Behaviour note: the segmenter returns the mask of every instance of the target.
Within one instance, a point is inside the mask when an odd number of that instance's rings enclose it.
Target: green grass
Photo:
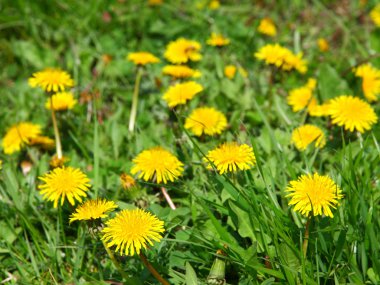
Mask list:
[[[100,94],[94,102],[77,105],[72,111],[58,114],[64,153],[70,160],[69,165],[82,169],[90,177],[92,186],[89,196],[116,199],[120,209],[146,208],[165,222],[165,237],[146,252],[149,260],[171,284],[204,284],[219,250],[224,250],[226,284],[380,284],[380,171],[379,124],[360,136],[331,125],[327,118],[308,117],[304,112],[293,113],[285,100],[290,89],[304,85],[309,77],[316,77],[318,84],[316,95],[321,102],[345,93],[363,97],[360,81],[350,71],[357,63],[368,61],[380,68],[380,31],[375,29],[368,16],[375,0],[361,7],[358,1],[259,1],[223,1],[219,10],[197,9],[193,1],[167,1],[160,7],[148,7],[144,1],[88,1],[60,0],[44,1],[4,0],[0,5],[0,37],[1,135],[5,134],[7,128],[21,120],[42,124],[45,135],[54,136],[50,114],[44,108],[45,96],[41,90],[29,88],[27,81],[32,73],[49,66],[60,67],[68,71],[76,82],[74,91],[77,98],[84,92]],[[29,147],[19,153],[11,155],[0,154],[3,165],[0,176],[0,280],[7,284],[107,284],[111,281],[129,284],[158,284],[137,257],[115,256],[130,279],[124,278],[111,261],[100,240],[92,237],[85,224],[67,222],[74,209],[67,204],[56,210],[38,194],[38,177],[47,172],[53,151],[47,152]],[[202,42],[203,60],[192,65],[203,72],[199,81],[205,90],[182,108],[173,113],[161,98],[171,81],[160,72],[165,63],[163,55],[166,44],[180,36]],[[331,177],[343,190],[344,198],[331,219],[319,216],[312,218],[307,258],[303,258],[302,247],[306,219],[290,208],[284,191],[290,181],[307,172],[317,172]],[[139,181],[139,190],[132,194],[120,189],[119,174],[130,171],[133,158],[143,150],[158,144],[172,151],[185,165],[184,177],[166,187],[179,209],[171,211],[155,184]],[[222,142],[233,140],[253,145],[257,161],[256,167],[232,177],[207,170],[202,162],[203,155]],[[303,51],[309,67],[307,74],[277,72],[271,83],[271,70],[252,56],[264,44],[277,42],[295,51]],[[183,122],[190,111],[201,105],[215,106],[227,116],[230,128],[221,135],[200,140],[183,129]],[[128,133],[128,122],[135,77],[135,67],[125,59],[128,53],[140,50],[150,51],[161,58],[161,63],[145,69],[142,79],[135,134]],[[290,143],[291,130],[305,122],[316,124],[325,130],[328,138],[327,146],[320,150],[310,148],[301,154]],[[275,38],[267,38],[256,31],[260,18],[272,17],[280,31]],[[204,44],[212,31],[220,31],[231,39],[231,44],[220,50]],[[226,64],[239,64],[249,72],[247,80],[238,75],[232,81],[224,77],[223,70]],[[316,44],[318,37],[326,37],[332,46],[329,52],[321,55]],[[24,160],[32,163],[31,171],[24,176],[20,166]],[[113,57],[109,64],[105,64],[101,57],[106,54]],[[376,102],[371,105],[379,116],[380,105]],[[111,16],[110,22],[103,19],[106,12]]]

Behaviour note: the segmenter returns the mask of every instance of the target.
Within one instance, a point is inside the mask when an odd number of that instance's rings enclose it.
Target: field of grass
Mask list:
[[[81,1],[69,0],[3,0],[0,4],[0,101],[1,135],[2,139],[0,181],[0,284],[160,284],[144,263],[145,257],[163,278],[162,284],[380,284],[380,127],[377,119],[362,130],[350,129],[336,123],[330,112],[333,99],[343,95],[354,95],[369,108],[363,110],[356,105],[341,110],[354,121],[367,116],[370,109],[377,117],[380,113],[380,71],[371,83],[375,99],[369,100],[362,88],[366,74],[361,78],[355,74],[356,68],[368,63],[380,69],[380,10],[377,24],[370,16],[377,1],[228,0],[222,1],[194,0],[165,0],[159,5],[150,5],[144,0]],[[71,90],[78,102],[71,110],[55,112],[67,166],[79,169],[89,178],[90,188],[84,201],[101,198],[116,202],[118,208],[100,220],[68,222],[80,202],[71,205],[67,200],[57,208],[41,194],[42,177],[52,170],[51,159],[56,153],[56,146],[47,149],[33,145],[30,140],[23,140],[20,151],[6,153],[3,140],[10,128],[23,121],[40,125],[44,136],[56,138],[51,111],[45,108],[45,101],[53,94],[27,84],[33,74],[49,67],[59,68],[67,72],[75,82]],[[123,210],[137,209],[149,211],[165,224],[162,238],[141,251],[145,254],[121,255],[101,241],[104,224]],[[316,189],[316,197],[306,196],[305,203],[311,204],[310,214],[302,214],[289,204],[289,184],[301,176],[315,173],[330,177],[343,196],[331,210],[333,215],[314,215],[315,205],[325,198]],[[158,176],[145,180],[137,174],[132,175],[133,161],[141,152],[159,145],[183,162],[183,171],[172,181],[158,183]],[[202,59],[185,63],[202,74],[196,78],[177,80],[163,74],[162,68],[170,63],[164,55],[168,44],[180,37],[200,42]],[[207,154],[226,141],[251,146],[256,160],[244,170],[221,173]],[[196,136],[184,123],[194,109],[205,106],[212,107],[226,115],[227,127],[220,134]],[[283,65],[269,65],[255,55],[264,45],[277,43],[306,59],[307,71],[285,70]],[[311,77],[317,81],[312,93],[319,106],[325,103],[329,108],[325,115],[311,115],[309,102],[296,113],[288,103],[291,92],[307,84]],[[163,96],[174,83],[192,80],[200,84],[204,89],[185,104],[170,108]],[[294,129],[306,124],[313,124],[322,130],[327,144],[319,147],[315,141],[300,151],[291,140]],[[137,66],[127,58],[128,54],[140,51],[150,52],[161,60],[157,63]],[[278,29],[275,36],[260,33],[258,28],[263,18],[270,18]],[[218,47],[206,44],[212,33],[221,34],[230,40],[228,45]],[[133,131],[129,130],[132,100],[138,91],[136,124]],[[137,184],[130,189],[124,189],[120,177],[123,173],[131,175]],[[234,77],[228,79],[224,68],[232,64],[238,69]],[[169,207],[161,188],[167,190],[176,208]],[[324,50],[317,42],[323,38],[329,46]],[[140,74],[140,84],[135,84]]]

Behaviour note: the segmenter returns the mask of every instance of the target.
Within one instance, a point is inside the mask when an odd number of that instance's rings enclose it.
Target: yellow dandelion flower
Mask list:
[[[380,94],[380,70],[374,67],[370,64],[364,64],[357,67],[354,71],[356,76],[362,78],[362,89],[365,96],[370,102],[377,101]]]
[[[294,211],[297,211],[306,216],[312,211],[313,216],[322,215],[334,217],[330,208],[335,209],[339,204],[338,200],[344,196],[341,193],[342,191],[329,176],[323,176],[316,173],[313,175],[310,174],[302,175],[296,180],[291,181],[289,186],[287,187],[286,192],[291,192],[285,197],[290,197],[289,205],[294,205]]]
[[[329,104],[329,114],[331,117],[333,124],[340,126],[344,126],[345,131],[346,130],[352,131],[356,130],[363,134],[367,130],[371,129],[373,124],[374,124],[379,120],[373,108],[367,103],[359,98],[351,96],[343,95],[338,97],[331,100]]]
[[[329,49],[329,45],[328,41],[324,38],[319,38],[317,41],[318,47],[321,52],[327,52]]]
[[[149,64],[156,63],[160,62],[159,58],[148,52],[140,51],[142,52],[137,52],[129,53],[127,57],[127,60],[132,62],[136,65],[145,65]]]
[[[61,200],[61,205],[63,205],[66,197],[71,205],[75,205],[75,199],[82,203],[82,198],[87,196],[86,192],[90,186],[88,177],[79,169],[70,167],[63,167],[59,168],[56,168],[42,176],[38,178],[45,183],[37,187],[41,190],[40,192],[44,200],[54,201],[54,208],[57,208],[59,200]]]
[[[315,89],[316,85],[316,80],[312,78],[310,78],[305,86],[304,86],[297,88],[291,90],[287,99],[288,104],[292,107],[293,112],[297,112],[302,110],[307,107],[309,110],[313,110],[317,104],[317,100],[316,99],[313,95],[313,90]]]
[[[327,102],[320,105],[318,104],[309,104],[308,109],[309,114],[310,116],[319,117],[324,116],[328,116],[329,112],[329,102]]]
[[[5,154],[11,154],[20,151],[24,145],[30,144],[30,140],[39,136],[41,132],[41,126],[27,122],[22,122],[15,125],[8,129],[2,141],[2,146]]]
[[[176,64],[180,64],[185,63],[189,61],[199,61],[202,57],[200,53],[201,46],[199,42],[182,38],[180,38],[175,41],[169,43],[166,48],[164,56],[169,62]]]
[[[163,0],[148,0],[148,5],[153,6],[157,6],[163,4]]]
[[[226,129],[227,125],[227,120],[223,113],[213,108],[207,107],[198,108],[193,111],[186,120],[184,127],[190,130],[194,135],[199,136],[203,134],[210,135],[220,134],[224,130]]]
[[[106,218],[108,212],[112,211],[118,207],[113,201],[108,201],[105,199],[97,199],[95,200],[89,200],[85,202],[76,208],[74,213],[70,216],[70,223],[76,220],[93,220],[102,218]]]
[[[232,79],[234,78],[237,70],[236,66],[232,65],[227,65],[224,69],[224,73],[227,78]]]
[[[203,91],[203,87],[199,83],[192,81],[187,81],[189,82],[179,83],[170,87],[169,88],[165,93],[162,98],[167,102],[169,107],[172,108],[178,105],[184,104],[189,100],[190,100],[197,94],[202,91]]]
[[[220,146],[213,150],[209,151],[204,160],[209,163],[208,168],[210,169],[212,168],[210,162],[214,164],[220,174],[227,172],[235,172],[238,170],[246,170],[252,168],[256,163],[256,159],[252,148],[246,144],[239,145],[237,142],[222,143]]]
[[[380,4],[378,4],[371,10],[370,15],[370,17],[374,23],[377,27],[380,27]]]
[[[172,76],[174,78],[191,78],[189,77],[195,78],[199,78],[201,75],[200,71],[196,70],[184,65],[166,65],[162,70],[163,74],[166,75]]]
[[[32,145],[36,145],[41,147],[45,149],[50,149],[54,147],[55,145],[55,141],[52,139],[46,136],[39,136],[32,138],[29,140],[29,144]]]
[[[64,91],[66,87],[74,87],[74,82],[68,73],[60,69],[54,68],[47,68],[44,70],[39,72],[33,73],[32,77],[28,78],[28,82],[31,87],[41,87],[44,91],[49,92],[55,92]]]
[[[307,71],[307,66],[306,61],[302,59],[302,53],[297,54],[297,55],[288,49],[283,47],[278,44],[268,44],[264,46],[257,52],[254,55],[257,59],[262,60],[268,65],[273,65],[286,71],[290,71],[294,69],[303,74]]]
[[[208,7],[210,10],[214,10],[219,9],[221,4],[220,5],[220,1],[216,0],[211,0],[209,3]]]
[[[59,92],[61,93],[57,93],[52,96],[53,109],[56,111],[61,111],[71,109],[77,104],[77,100],[74,98],[74,94],[71,92]],[[51,102],[50,98],[48,98],[45,103],[45,108],[49,110],[51,109]]]
[[[273,21],[269,18],[263,18],[260,22],[260,23],[257,29],[259,33],[269,36],[273,37],[276,36],[277,32],[276,26],[275,25]]]
[[[315,143],[316,148],[322,148],[326,143],[326,141],[325,136],[323,132],[319,127],[312,125],[307,124],[299,127],[294,130],[293,129],[291,140],[298,150],[303,151],[312,143]]]
[[[173,154],[166,150],[161,147],[154,147],[140,153],[137,157],[133,159],[134,166],[132,168],[130,172],[134,175],[134,174],[139,173],[137,178],[142,178],[146,181],[155,181],[158,183],[164,182],[162,183],[167,184],[168,180],[172,182],[182,175],[183,169],[183,163],[178,160]]]
[[[127,255],[132,256],[140,253],[141,249],[146,249],[148,244],[153,246],[153,241],[159,242],[162,238],[162,234],[164,231],[164,223],[152,214],[140,209],[133,210],[124,210],[116,214],[116,217],[106,222],[106,226],[102,231],[103,235],[102,239],[109,248],[116,246],[115,251],[120,253],[120,255]]]
[[[120,181],[123,188],[123,189],[128,190],[132,189],[136,184],[136,183],[135,179],[131,176],[125,173],[122,173],[120,176]]]
[[[215,46],[220,47],[228,45],[230,42],[230,40],[229,39],[224,37],[223,35],[215,33],[212,33],[210,38],[207,40],[207,44],[211,46]]]

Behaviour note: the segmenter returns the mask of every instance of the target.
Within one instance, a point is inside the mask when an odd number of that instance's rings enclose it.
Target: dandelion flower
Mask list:
[[[292,132],[292,136],[291,140],[293,144],[295,144],[296,148],[301,151],[306,150],[306,149],[311,143],[315,143],[316,148],[322,148],[326,143],[326,141],[325,136],[323,132],[319,127],[312,125],[306,124],[308,125],[304,125],[297,128]]]
[[[316,80],[312,78],[310,79],[309,79],[306,85],[295,89],[291,90],[287,99],[288,104],[292,107],[293,112],[297,112],[302,110],[307,107],[310,109],[317,105],[317,101],[313,95],[313,91],[315,88],[316,84]]]
[[[174,78],[188,78],[192,77],[193,78],[197,78],[201,76],[201,73],[197,70],[196,70],[184,65],[166,65],[162,70],[163,74],[171,76]]]
[[[68,73],[60,69],[54,68],[47,68],[44,70],[39,72],[33,73],[32,77],[29,78],[28,82],[31,87],[41,87],[44,91],[49,92],[55,92],[64,91],[66,87],[74,87],[74,82]]]
[[[169,62],[176,64],[180,64],[185,63],[189,61],[199,61],[202,57],[200,53],[201,46],[199,42],[190,40],[184,38],[180,38],[175,41],[169,43],[166,48],[164,56]]]
[[[209,163],[208,168],[211,168],[210,161],[214,164],[220,174],[227,172],[235,172],[238,170],[246,170],[252,168],[256,163],[256,159],[252,148],[246,144],[239,144],[235,142],[230,142],[222,144],[214,150],[209,151],[204,160]]]
[[[257,29],[259,33],[272,37],[276,36],[277,32],[276,26],[275,25],[273,21],[269,18],[263,18],[260,22],[260,23]]]
[[[39,136],[32,138],[29,140],[29,144],[32,145],[36,145],[41,147],[45,149],[50,149],[54,147],[55,143],[56,142],[52,139],[46,136]]]
[[[167,102],[169,107],[172,108],[178,105],[184,104],[189,100],[190,100],[197,94],[203,90],[203,88],[200,84],[193,81],[188,81],[190,82],[179,83],[173,86],[169,87],[169,88],[165,93],[162,98]]]
[[[57,208],[59,200],[61,200],[61,205],[63,205],[66,197],[71,205],[75,205],[75,199],[82,203],[82,198],[87,196],[86,192],[90,186],[88,177],[80,170],[76,168],[68,167],[62,167],[60,168],[56,168],[42,176],[38,178],[45,183],[37,187],[41,190],[40,192],[44,200],[54,201],[54,208]]]
[[[22,122],[15,125],[8,129],[2,141],[2,146],[5,154],[11,154],[20,151],[24,145],[30,144],[30,140],[35,138],[39,136],[41,132],[41,126],[27,122]]]
[[[221,4],[220,5],[220,1],[216,0],[211,0],[208,6],[210,10],[214,10],[219,9]]]
[[[362,88],[364,95],[370,102],[377,101],[380,94],[380,70],[374,67],[370,64],[364,64],[357,67],[354,71],[356,76],[362,78]]]
[[[327,52],[329,49],[329,45],[328,41],[324,38],[319,38],[317,41],[318,47],[321,52]]]
[[[331,117],[333,124],[340,126],[344,126],[344,129],[352,132],[355,130],[360,131],[358,132],[363,133],[367,130],[371,130],[373,124],[374,124],[379,120],[373,108],[367,103],[359,98],[351,96],[343,95],[338,97],[331,100],[329,104],[329,114]]]
[[[130,172],[134,175],[134,174],[139,173],[138,178],[142,178],[146,181],[155,181],[158,183],[162,183],[167,184],[168,180],[172,182],[182,175],[183,169],[183,163],[178,160],[173,154],[159,146],[144,151],[140,153],[137,157],[133,159],[134,166],[132,168]]]
[[[71,92],[59,92],[61,93],[57,93],[52,96],[53,109],[56,111],[62,111],[66,110],[71,109],[76,105],[77,101],[74,97],[74,94]],[[49,110],[51,109],[51,100],[52,99],[48,98],[45,103],[45,108]]]
[[[232,79],[234,78],[237,70],[236,66],[232,65],[227,65],[224,69],[224,73],[227,78]]]
[[[213,108],[207,107],[198,108],[193,111],[188,118],[186,118],[185,124],[185,128],[190,130],[194,135],[199,136],[203,134],[210,135],[220,134],[227,126],[227,120],[223,113]]]
[[[148,0],[148,5],[153,6],[158,6],[162,4],[163,4],[163,0]]]
[[[224,46],[228,45],[230,42],[230,40],[229,39],[224,37],[223,35],[215,33],[212,33],[210,38],[207,40],[207,44],[211,46],[221,47]]]
[[[159,242],[162,238],[162,234],[164,231],[164,223],[152,214],[140,209],[136,209],[134,210],[124,210],[116,214],[116,217],[106,222],[106,226],[102,231],[103,235],[102,240],[106,242],[107,247],[117,246],[116,247],[115,251],[120,253],[120,255],[126,255],[133,256],[135,253],[140,254],[141,249],[146,249],[148,244],[153,246],[153,241]]]
[[[85,202],[76,208],[75,212],[71,215],[70,219],[70,223],[76,220],[93,220],[102,218],[106,218],[108,212],[112,211],[118,207],[113,201],[108,201],[105,199],[98,199],[94,200],[89,200]]]
[[[131,176],[125,173],[122,173],[120,176],[120,181],[123,188],[123,189],[128,190],[132,189],[136,184],[136,183],[135,179]]]
[[[378,4],[371,10],[370,15],[370,17],[374,23],[377,27],[380,27],[380,4]]]
[[[329,101],[322,104],[309,104],[308,107],[308,111],[310,116],[319,117],[324,116],[328,116],[329,112]]]
[[[152,54],[148,52],[143,52],[143,51],[141,52],[137,52],[129,53],[127,57],[127,60],[132,62],[136,65],[145,65],[153,63],[157,63],[160,61],[157,57]]]
[[[297,54],[297,55],[288,49],[283,47],[278,44],[268,44],[264,46],[257,52],[253,55],[258,59],[264,61],[268,65],[273,65],[286,71],[290,71],[294,69],[303,74],[307,72],[307,66],[306,62],[302,57],[302,53]]]
[[[291,181],[285,192],[289,192],[289,194],[285,196],[291,198],[289,205],[294,205],[294,211],[297,211],[306,216],[312,211],[313,216],[322,215],[333,217],[333,215],[330,208],[335,209],[339,204],[338,200],[342,198],[341,190],[329,176],[323,176],[316,173],[313,175],[310,174],[302,175],[296,180]]]

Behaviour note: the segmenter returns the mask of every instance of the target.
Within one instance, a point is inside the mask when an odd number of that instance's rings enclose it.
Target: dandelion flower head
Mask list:
[[[380,27],[380,3],[378,4],[372,9],[370,13],[370,17],[374,23],[377,27]]]
[[[116,217],[106,222],[106,226],[102,231],[103,235],[102,239],[106,244],[108,248],[116,246],[115,251],[120,253],[120,255],[127,255],[132,256],[140,253],[141,249],[146,249],[148,244],[152,246],[154,241],[159,242],[162,238],[162,234],[164,231],[164,223],[151,213],[140,209],[133,210],[123,210],[115,215]]]
[[[148,5],[153,6],[157,6],[163,4],[163,0],[148,0]]]
[[[292,133],[291,140],[298,150],[303,151],[312,143],[315,143],[316,148],[322,148],[326,143],[326,141],[325,136],[323,132],[319,127],[312,125],[306,124],[295,129]]]
[[[93,220],[102,218],[106,218],[108,212],[112,211],[118,207],[113,201],[108,201],[104,199],[97,199],[93,200],[89,200],[85,202],[76,208],[75,212],[71,215],[70,219],[70,223],[76,220]]]
[[[148,52],[140,51],[142,52],[137,52],[129,53],[127,57],[127,60],[132,62],[136,65],[141,65],[141,66],[154,63],[158,63],[160,61],[159,58]]]
[[[53,105],[53,109],[56,111],[62,111],[66,110],[71,109],[76,105],[77,101],[74,97],[74,94],[71,92],[62,92],[52,95],[52,103],[49,97],[45,103],[45,108],[49,110],[51,109],[51,102]]]
[[[290,192],[285,196],[290,198],[289,205],[294,205],[294,211],[300,212],[303,215],[308,216],[311,211],[313,216],[322,215],[333,217],[331,208],[335,209],[339,204],[338,200],[342,198],[341,190],[329,176],[323,176],[316,173],[312,174],[302,175],[296,180],[291,181],[285,192]]]
[[[31,140],[37,138],[41,133],[41,125],[34,124],[27,122],[22,122],[15,125],[8,129],[2,141],[2,146],[5,154],[11,154],[20,151],[23,146],[30,144]]]
[[[201,75],[200,71],[196,70],[184,65],[166,65],[162,70],[163,74],[171,76],[174,78],[199,78]]]
[[[70,75],[66,72],[60,69],[54,68],[47,68],[44,70],[39,72],[33,73],[32,77],[28,78],[28,82],[31,87],[41,87],[44,91],[49,92],[55,92],[64,91],[68,87],[74,87],[74,82]]]
[[[170,87],[169,88],[165,93],[162,98],[166,101],[169,107],[172,108],[178,105],[184,104],[189,100],[190,100],[196,95],[200,92],[203,91],[203,87],[199,83],[192,81],[187,81],[189,82],[179,83]]]
[[[236,73],[237,69],[235,65],[227,65],[224,69],[224,73],[227,78],[232,79],[234,78]]]
[[[210,162],[214,164],[219,173],[222,174],[226,172],[235,172],[239,170],[248,170],[256,164],[256,159],[252,148],[246,144],[239,144],[235,142],[228,142],[222,144],[214,150],[209,151],[204,160],[204,161],[209,163],[208,168],[212,169]]]
[[[259,33],[272,37],[276,36],[277,32],[277,29],[273,21],[269,18],[264,18],[260,21],[259,25],[257,29]]]
[[[329,45],[328,41],[324,38],[319,38],[317,41],[318,47],[321,52],[327,52],[329,49]]]
[[[200,53],[201,46],[199,42],[182,38],[180,38],[175,41],[170,42],[167,46],[165,51],[164,56],[168,61],[174,64],[180,64],[185,63],[189,61],[199,61],[202,57]]]
[[[165,185],[169,181],[174,182],[183,172],[183,163],[178,160],[173,154],[159,146],[146,150],[145,150],[138,155],[133,160],[134,165],[130,171],[132,175],[138,173],[138,178],[142,178],[146,181],[155,181],[159,183],[163,182]]]
[[[354,71],[356,76],[362,78],[362,88],[364,95],[367,99],[369,102],[377,101],[380,94],[380,70],[374,67],[370,64],[364,64],[357,67]]]
[[[211,46],[221,47],[224,46],[228,45],[230,42],[230,40],[229,39],[224,37],[223,35],[215,33],[212,33],[210,38],[207,40],[207,44]]]
[[[220,134],[227,126],[227,120],[224,114],[217,110],[213,108],[207,107],[201,107],[203,108],[198,108],[193,111],[185,121],[185,128],[190,130],[194,135],[199,136],[203,134],[210,135]]]
[[[210,10],[214,10],[219,9],[221,4],[220,5],[220,1],[216,0],[211,0],[209,3],[208,7]]]
[[[59,199],[62,207],[66,197],[71,205],[75,205],[75,200],[82,202],[82,198],[87,196],[87,192],[90,186],[88,177],[79,169],[70,167],[59,167],[61,168],[56,168],[42,176],[38,178],[45,183],[37,187],[41,190],[40,192],[44,200],[53,201],[54,203],[54,208],[57,208]]]
[[[331,117],[332,123],[339,126],[343,126],[345,130],[348,130],[352,132],[355,130],[359,131],[361,133],[371,129],[373,124],[377,123],[378,118],[373,108],[367,103],[359,98],[351,96],[343,95],[330,100],[328,113]]]
[[[312,78],[310,78],[305,86],[304,86],[291,90],[287,99],[288,104],[292,107],[293,112],[297,112],[302,110],[307,107],[312,109],[316,104],[317,106],[317,101],[313,95],[313,92],[316,86],[316,80]]]
[[[45,149],[50,149],[54,147],[55,143],[56,142],[52,139],[46,136],[38,136],[33,138],[32,137],[29,141],[29,144],[32,145],[39,146]]]

